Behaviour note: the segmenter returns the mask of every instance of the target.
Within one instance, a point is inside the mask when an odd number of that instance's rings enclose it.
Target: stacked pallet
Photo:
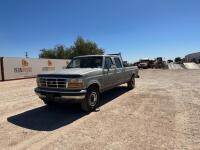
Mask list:
[[[192,62],[188,63],[184,63],[185,68],[188,69],[200,69],[200,65]]]
[[[187,69],[200,69],[200,64],[196,64],[196,63],[191,62],[189,63],[178,64],[174,63],[168,63],[167,66],[168,64],[168,69],[172,70]]]
[[[169,63],[168,65],[168,69],[173,70],[175,70],[184,69],[181,64]]]

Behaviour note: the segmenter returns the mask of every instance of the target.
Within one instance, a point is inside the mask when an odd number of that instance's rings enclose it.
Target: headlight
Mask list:
[[[84,81],[81,79],[69,79],[68,83],[66,83],[66,88],[80,88],[84,87]]]

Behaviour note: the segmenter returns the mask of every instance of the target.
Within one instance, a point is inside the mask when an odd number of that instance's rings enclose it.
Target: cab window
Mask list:
[[[115,59],[114,57],[115,63],[117,68],[122,68],[122,65],[120,59],[115,57]]]
[[[111,67],[113,64],[112,59],[110,57],[106,57],[105,59],[105,63],[104,67],[105,69],[110,68],[111,68]]]

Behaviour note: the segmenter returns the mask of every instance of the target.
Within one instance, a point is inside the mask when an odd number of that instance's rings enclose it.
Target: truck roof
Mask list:
[[[77,56],[73,58],[86,57],[104,57],[109,56],[112,57],[110,56],[120,57],[120,56],[116,54],[117,55],[111,55],[107,54],[109,55],[89,55]]]

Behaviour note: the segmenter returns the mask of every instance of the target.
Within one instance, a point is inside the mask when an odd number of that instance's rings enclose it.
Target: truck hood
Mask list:
[[[65,69],[56,71],[51,71],[40,74],[41,75],[49,75],[53,74],[58,75],[85,75],[89,74],[93,72],[99,71],[102,69],[100,68],[69,68]]]

